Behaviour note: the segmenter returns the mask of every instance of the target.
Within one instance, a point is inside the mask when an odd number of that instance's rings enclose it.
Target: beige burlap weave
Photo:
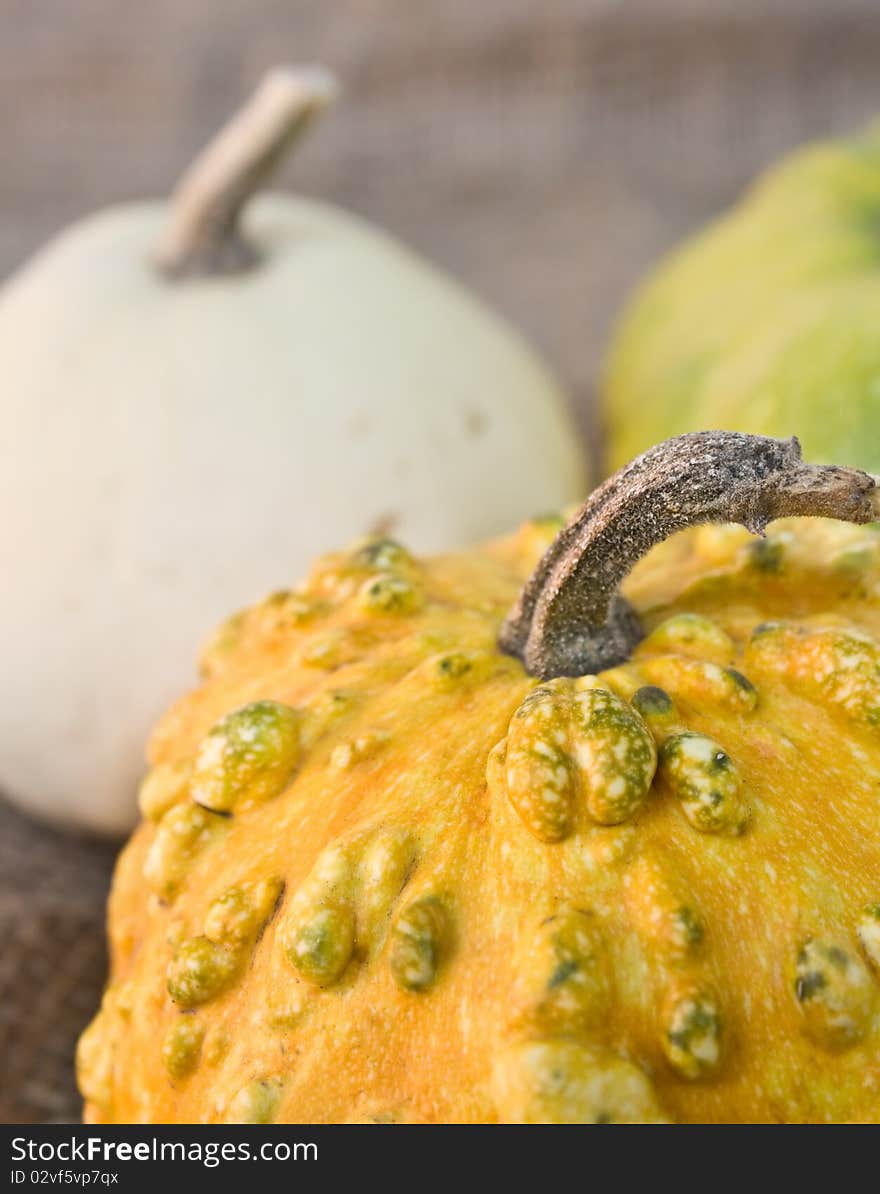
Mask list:
[[[529,331],[569,382],[584,429],[592,427],[591,403],[602,347],[615,311],[632,283],[660,251],[730,200],[757,168],[803,138],[847,129],[880,110],[880,8],[871,0],[355,0],[249,0],[159,0],[121,8],[111,0],[0,0],[0,110],[16,116],[4,124],[0,196],[0,275],[16,265],[54,229],[108,201],[162,192],[195,149],[270,63],[280,59],[324,59],[345,81],[346,97],[284,171],[283,183],[347,205],[377,220],[453,270]],[[0,807],[0,1120],[40,1120],[78,1116],[71,1060],[76,1033],[99,1000],[103,961],[103,906],[113,849],[57,837]],[[14,568],[0,561],[0,584],[14,583]]]

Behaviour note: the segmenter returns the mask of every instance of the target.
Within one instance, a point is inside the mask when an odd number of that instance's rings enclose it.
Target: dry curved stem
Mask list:
[[[259,259],[256,250],[247,242],[240,228],[240,215],[249,198],[264,185],[284,155],[315,117],[334,97],[338,88],[331,74],[321,67],[279,67],[268,72],[249,101],[213,139],[185,172],[171,197],[169,214],[154,257],[161,272],[170,277],[239,273],[252,267]]]
[[[636,614],[618,588],[635,563],[653,546],[684,528],[707,522],[735,522],[760,535],[771,519],[792,516],[820,516],[862,524],[880,517],[880,506],[874,478],[861,470],[803,463],[798,439],[781,440],[721,431],[691,433],[666,441],[637,458],[597,489],[554,541],[523,590],[500,632],[500,648],[521,659],[530,673],[542,678],[591,674],[626,660],[643,634]]]

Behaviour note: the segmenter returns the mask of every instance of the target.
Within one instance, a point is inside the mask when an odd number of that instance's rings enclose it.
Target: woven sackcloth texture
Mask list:
[[[801,139],[849,129],[880,109],[880,7],[872,0],[396,0],[248,0],[159,0],[120,7],[114,0],[0,0],[0,111],[6,113],[0,174],[0,276],[11,271],[55,229],[107,202],[164,192],[192,153],[254,83],[263,68],[278,60],[325,60],[345,82],[345,97],[284,170],[279,182],[351,207],[386,226],[452,270],[529,331],[569,383],[585,434],[595,428],[590,402],[608,328],[628,289],[660,251],[731,200],[756,170]],[[80,1114],[71,1071],[75,1036],[99,1000],[103,975],[103,909],[114,849],[57,836],[0,807],[0,1119],[62,1119]],[[0,560],[0,584],[14,583],[14,569]]]
[[[100,993],[105,963],[103,932],[103,903],[115,852],[114,846],[63,836],[38,827],[5,806],[0,806],[0,1059],[0,1122],[64,1121],[78,1116],[79,1111],[72,1071],[72,1051],[78,1031],[94,1011]]]

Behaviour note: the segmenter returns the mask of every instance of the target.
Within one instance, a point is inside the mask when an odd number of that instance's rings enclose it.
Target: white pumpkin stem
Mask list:
[[[247,241],[240,226],[240,215],[249,198],[263,186],[287,151],[316,116],[334,99],[338,89],[334,77],[321,66],[279,67],[268,72],[251,98],[208,144],[182,176],[171,197],[169,215],[155,254],[156,265],[169,277],[239,273],[254,266],[260,255]]]
[[[759,535],[773,518],[811,515],[865,524],[879,518],[875,477],[856,469],[803,463],[798,439],[781,440],[732,432],[710,431],[682,435],[650,449],[603,483],[588,499],[546,552],[502,627],[499,642],[503,650],[520,658],[530,673],[541,678],[592,674],[625,661],[643,635],[637,615],[618,588],[634,565],[651,547],[687,527],[710,522],[736,522]]]

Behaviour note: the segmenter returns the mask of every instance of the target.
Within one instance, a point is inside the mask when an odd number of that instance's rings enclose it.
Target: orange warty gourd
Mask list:
[[[878,1121],[880,1108],[880,534],[859,524],[876,518],[874,480],[860,471],[802,464],[797,442],[704,432],[655,447],[597,490],[565,530],[549,519],[476,551],[422,561],[382,538],[319,561],[306,582],[231,619],[205,651],[203,686],[169,712],[151,740],[152,769],[141,792],[144,820],[120,858],[111,900],[112,976],[100,1012],[79,1043],[79,1074],[89,1122],[473,1122]]]

